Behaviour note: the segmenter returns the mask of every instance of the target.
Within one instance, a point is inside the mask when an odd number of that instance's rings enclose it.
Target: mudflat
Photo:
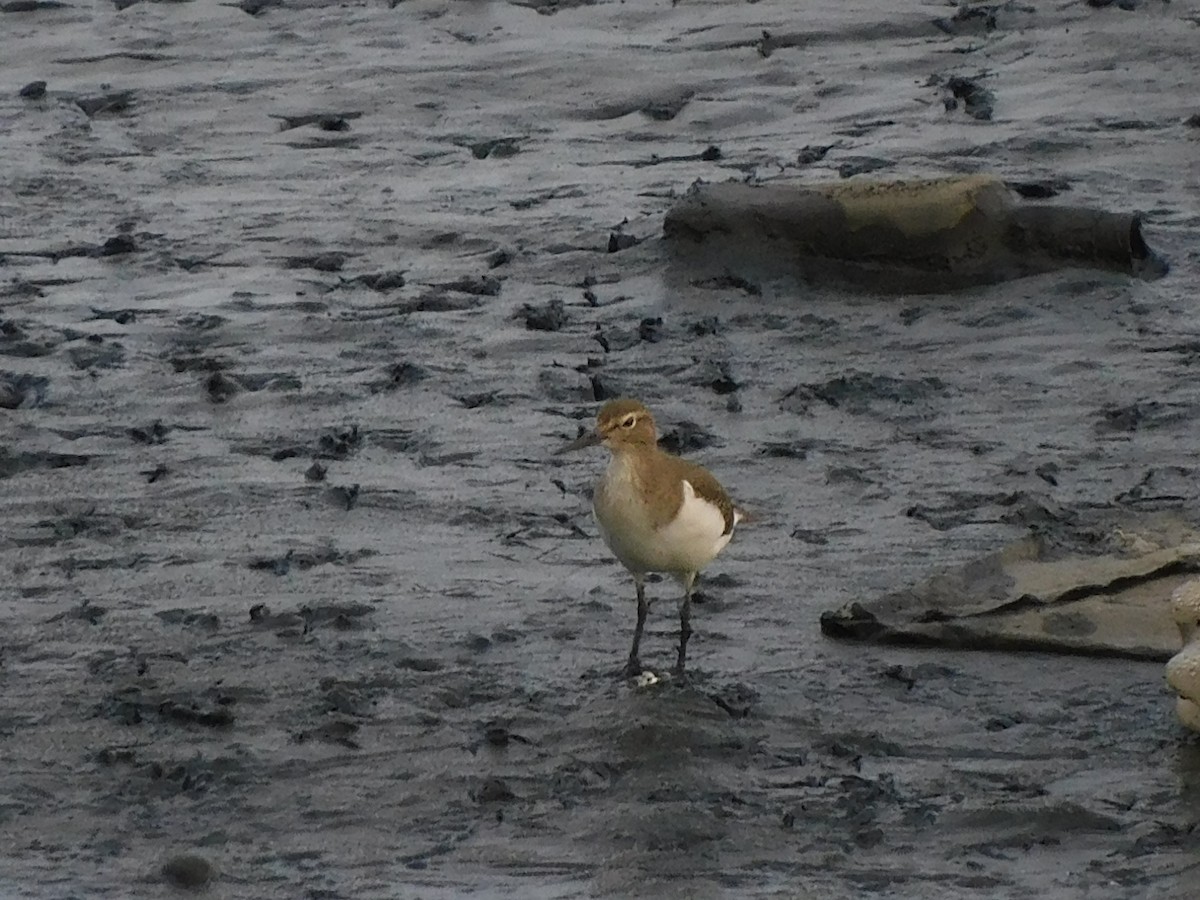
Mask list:
[[[1195,515],[1200,197],[1200,10],[1195,3],[891,5],[856,0],[807,11],[792,3],[442,2],[120,3],[0,5],[0,573],[0,893],[13,897],[154,897],[189,888],[228,898],[650,897],[1193,898],[1199,872],[1200,746],[1177,725],[1161,664],[1117,659],[899,649],[823,639],[819,612],[889,592],[992,551],[1050,517],[1103,504]],[[1047,201],[1144,212],[1146,238],[1173,266],[1158,282],[1071,270],[951,294],[877,294],[815,283],[690,278],[659,240],[664,213],[694,180],[915,176],[989,172]],[[608,397],[631,393],[655,409],[669,447],[705,464],[753,515],[699,584],[688,682],[635,689],[618,676],[634,622],[633,584],[597,538],[586,495],[605,459],[551,456]],[[657,582],[642,662],[667,669],[673,659],[676,585]]]

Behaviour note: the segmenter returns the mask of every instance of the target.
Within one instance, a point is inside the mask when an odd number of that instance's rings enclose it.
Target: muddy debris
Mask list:
[[[291,570],[293,558],[295,554],[295,550],[288,550],[284,555],[277,557],[257,557],[249,561],[248,565],[252,570],[268,571],[280,577],[286,576]],[[268,611],[263,603],[251,608],[250,615],[252,620],[256,621]]]
[[[348,284],[358,284],[381,293],[399,289],[406,285],[405,270],[389,270],[372,273],[361,274],[349,280]]]
[[[654,344],[658,343],[664,339],[663,327],[663,319],[660,317],[645,317],[638,322],[637,331],[640,340],[646,343]]]
[[[806,413],[814,400],[856,415],[869,414],[879,402],[904,405],[910,405],[946,394],[949,388],[939,377],[903,378],[852,370],[827,381],[797,386],[784,395],[783,408],[799,413]]]
[[[174,887],[191,891],[197,891],[207,887],[216,877],[215,867],[206,858],[193,854],[182,854],[168,859],[162,864],[159,873],[163,880]]]
[[[768,441],[760,445],[757,452],[761,455],[770,458],[804,460],[808,458],[810,452],[822,446],[822,442],[810,439],[796,439],[798,440],[774,441]]]
[[[944,505],[937,507],[919,504],[910,507],[904,512],[908,517],[922,521],[937,530],[944,531],[967,525],[977,525],[990,522],[1003,522],[1023,527],[1035,533],[1047,526],[1074,520],[1074,513],[1049,498],[1020,491],[1009,493],[981,493],[980,492],[953,492]]]
[[[297,255],[286,257],[283,261],[285,268],[292,269],[310,269],[324,273],[335,273],[340,272],[351,255],[347,253],[338,251],[327,251],[318,253]]]
[[[216,632],[220,627],[220,617],[215,613],[182,608],[158,611],[154,615],[166,624],[179,625],[186,628],[196,628],[210,632]]]
[[[946,80],[945,89],[950,93],[945,102],[946,111],[956,110],[961,100],[965,112],[974,119],[982,121],[991,121],[994,112],[995,98],[993,93],[979,84],[980,77],[972,78],[955,74]]]
[[[500,749],[506,748],[512,743],[527,745],[532,745],[532,741],[528,738],[511,730],[508,725],[497,722],[488,722],[483,727],[483,740],[489,746]]]
[[[80,243],[42,249],[28,249],[7,251],[13,257],[29,257],[42,258],[55,262],[73,258],[105,258],[126,255],[137,251],[138,247],[133,235],[123,233],[109,238],[98,244],[92,243]],[[49,283],[72,283],[56,280]]]
[[[329,496],[334,504],[348,512],[353,510],[358,502],[361,490],[359,482],[349,485],[339,485],[329,488]]]
[[[1148,428],[1160,427],[1191,417],[1192,412],[1184,407],[1177,407],[1154,400],[1140,400],[1125,404],[1109,406],[1101,410],[1094,427],[1098,433],[1117,432],[1129,433]]]
[[[707,316],[690,322],[687,327],[687,331],[691,334],[697,337],[704,337],[722,334],[723,326],[718,316]]]
[[[455,399],[464,409],[476,409],[499,404],[502,399],[498,391],[484,391],[458,395]]]
[[[373,605],[351,602],[330,602],[301,608],[303,613],[311,628],[321,625],[328,625],[338,630],[346,631],[366,627],[364,619],[377,611]]]
[[[0,409],[29,409],[43,405],[46,401],[50,382],[46,377],[0,370]]]
[[[157,707],[157,712],[164,720],[180,724],[194,724],[211,728],[224,728],[232,725],[235,720],[235,714],[229,707],[223,705],[202,707],[193,702],[181,702],[173,700],[165,700]]]
[[[92,319],[97,320],[110,320],[118,324],[124,325],[133,323],[137,321],[137,310],[128,308],[124,309],[104,309],[91,306]]]
[[[109,257],[129,254],[138,251],[138,246],[132,235],[126,234],[120,234],[113,237],[106,239],[99,249],[99,255],[103,257]]]
[[[717,395],[726,395],[733,394],[743,386],[735,377],[733,373],[733,363],[728,360],[709,360],[699,363],[696,373],[692,378],[693,383],[705,386]]]
[[[797,152],[796,160],[796,164],[800,166],[807,166],[821,161],[826,157],[830,150],[835,148],[838,144],[829,144],[825,145],[806,145]]]
[[[294,611],[289,612],[275,613],[265,604],[260,603],[253,606],[248,611],[249,622],[257,628],[272,629],[282,633],[294,632],[301,633],[307,629],[307,620],[301,613]]]
[[[68,358],[74,367],[81,370],[110,369],[119,367],[124,364],[126,356],[125,348],[121,343],[103,338],[99,335],[90,335],[85,340],[70,347],[67,351]]]
[[[520,144],[523,138],[498,138],[469,144],[470,152],[475,159],[482,160],[490,158],[497,159],[506,159],[517,155],[520,151]]]
[[[215,404],[224,404],[242,392],[244,388],[238,379],[219,371],[214,371],[204,380],[204,389],[210,401]]]
[[[811,546],[820,547],[825,546],[829,544],[829,536],[817,530],[800,527],[795,527],[789,535],[793,538]]]
[[[1197,470],[1188,466],[1163,466],[1150,468],[1143,473],[1132,486],[1119,492],[1113,500],[1121,505],[1142,510],[1171,509],[1184,505],[1190,495],[1188,486],[1196,480]]]
[[[117,115],[130,111],[134,103],[134,96],[132,91],[118,91],[95,96],[75,98],[75,104],[90,118],[105,114],[112,114]]]
[[[45,96],[47,87],[47,82],[39,80],[28,83],[18,90],[18,94],[22,99],[36,100]]]
[[[852,156],[844,159],[837,167],[837,175],[843,179],[894,168],[895,162],[884,158],[867,156]]]
[[[703,150],[695,153],[667,155],[653,154],[648,158],[630,160],[612,161],[612,164],[617,164],[634,168],[691,162],[717,162],[723,158],[720,148],[715,145],[709,145]]]
[[[0,13],[18,13],[67,8],[70,4],[56,0],[8,0],[0,5]]]
[[[236,718],[232,707],[236,700],[217,686],[197,693],[185,692],[156,697],[153,692],[135,684],[114,690],[107,699],[98,705],[96,713],[130,726],[156,720],[165,723],[180,725],[196,725],[204,728],[223,729],[232,726]]]
[[[491,276],[482,275],[475,277],[466,276],[449,282],[440,283],[434,286],[443,290],[463,293],[479,297],[493,297],[499,295],[502,287],[502,280]]]
[[[109,612],[106,607],[94,604],[90,600],[85,598],[79,604],[52,616],[45,620],[48,623],[67,621],[82,621],[95,626]]]
[[[429,373],[425,368],[410,361],[405,360],[393,364],[387,367],[384,372],[385,378],[380,381],[372,382],[371,387],[373,391],[392,390],[414,386],[429,377]]]
[[[597,323],[592,339],[598,343],[605,353],[616,353],[631,349],[642,342],[642,338],[638,329],[626,326],[615,326],[605,327]]]
[[[733,273],[728,272],[711,278],[695,280],[691,283],[698,288],[719,290],[728,289],[739,290],[749,296],[762,296],[762,286]]]
[[[764,29],[758,39],[751,42],[757,53],[764,58],[768,58],[777,50],[805,46],[805,35],[797,33],[773,33]]]
[[[235,362],[231,358],[216,356],[199,352],[184,352],[180,353],[168,353],[165,357],[175,373],[196,372],[210,373],[223,371],[233,366]]]
[[[519,798],[504,779],[492,777],[484,780],[473,792],[472,797],[480,805],[509,802]]]
[[[362,447],[365,436],[360,430],[357,423],[352,423],[346,428],[330,430],[320,436],[317,443],[318,457],[325,459],[341,460],[346,459]]]
[[[560,298],[552,298],[544,304],[536,305],[527,303],[518,308],[513,314],[514,318],[523,322],[528,330],[553,332],[561,330],[567,324],[568,319],[563,302]]]
[[[681,456],[687,456],[710,447],[719,445],[720,440],[714,433],[695,422],[687,420],[681,420],[673,423],[661,433],[659,443],[662,448],[670,453]]]
[[[270,114],[270,117],[280,120],[280,130],[284,131],[311,125],[315,125],[323,130],[330,130],[334,131],[345,130],[347,122],[361,117],[365,113],[357,110],[331,110],[291,115],[283,114]],[[256,6],[256,10],[250,14],[255,15],[266,9],[282,5],[282,0],[244,0],[243,10],[249,12],[244,5]]]
[[[607,246],[607,252],[611,254],[625,250],[635,246],[640,243],[642,239],[634,235],[622,232],[615,231],[610,234]]]
[[[44,469],[59,469],[89,466],[93,457],[83,454],[71,454],[41,451],[15,451],[5,445],[0,444],[0,479],[11,477],[20,473]]]
[[[449,289],[439,287],[427,290],[415,299],[398,303],[396,309],[397,313],[410,313],[433,312],[440,313],[457,312],[475,309],[483,305],[483,299],[493,287],[498,291],[498,285],[481,285],[477,283],[463,282]]]
[[[1059,195],[1071,189],[1071,183],[1068,179],[1060,177],[1050,177],[1042,179],[1034,180],[1006,181],[1009,188],[1022,197],[1029,199],[1048,199]]]
[[[362,745],[356,737],[361,729],[360,723],[344,718],[335,718],[330,721],[326,722],[315,728],[299,731],[293,735],[293,741],[298,744],[312,741],[316,741],[343,747],[352,750],[362,750]]]
[[[495,269],[508,264],[514,259],[514,255],[512,251],[504,249],[500,249],[490,253],[486,258],[486,262],[489,269]]]
[[[965,35],[986,36],[1000,28],[1002,18],[1012,25],[1015,15],[1031,12],[1032,8],[1013,3],[1004,3],[972,5],[963,3],[959,6],[953,16],[935,18],[932,23],[941,31],[950,35]]]
[[[137,443],[147,445],[160,445],[166,442],[171,429],[163,423],[161,419],[157,419],[147,426],[132,426],[128,431],[130,437]]]

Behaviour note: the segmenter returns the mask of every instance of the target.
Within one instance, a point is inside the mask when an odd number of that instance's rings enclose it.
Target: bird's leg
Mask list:
[[[682,675],[685,669],[687,644],[692,632],[690,620],[692,594],[695,577],[694,573],[688,573],[684,582],[685,594],[679,605],[680,627],[680,635],[677,660],[675,670],[677,674]]]
[[[634,575],[637,594],[637,620],[628,662],[626,666],[626,674],[632,677],[641,674],[642,670],[639,655],[639,648],[648,612],[648,603],[645,596],[644,578],[640,575]]]

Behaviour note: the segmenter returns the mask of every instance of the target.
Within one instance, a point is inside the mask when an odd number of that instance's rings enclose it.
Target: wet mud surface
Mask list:
[[[152,897],[195,888],[217,897],[910,897],[1189,898],[1200,875],[1200,747],[1176,725],[1161,665],[1123,660],[885,648],[823,639],[819,612],[895,589],[994,549],[1047,519],[1100,503],[1196,512],[1198,149],[1195,3],[925,6],[852,3],[800,17],[785,3],[161,3],[107,4],[8,3],[0,6],[4,177],[0,216],[0,891],[11,897]],[[663,213],[694,178],[830,178],[865,172],[914,176],[982,171],[1080,205],[1145,212],[1147,238],[1173,265],[1157,283],[1069,271],[955,294],[895,296],[729,274],[701,279],[672,264],[659,238]],[[586,497],[603,457],[552,458],[606,398],[625,392],[653,406],[671,447],[708,464],[754,516],[701,582],[689,681],[635,689],[617,677],[633,626],[633,585],[598,541]],[[665,669],[672,659],[675,585],[658,582],[642,661]]]

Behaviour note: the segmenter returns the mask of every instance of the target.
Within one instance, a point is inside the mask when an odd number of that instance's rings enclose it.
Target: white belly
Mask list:
[[[596,491],[594,511],[604,541],[622,564],[633,573],[664,572],[682,577],[702,570],[730,541],[733,532],[725,533],[724,517],[717,506],[697,496],[690,483],[685,481],[683,502],[675,518],[656,529],[627,468],[615,459]]]

